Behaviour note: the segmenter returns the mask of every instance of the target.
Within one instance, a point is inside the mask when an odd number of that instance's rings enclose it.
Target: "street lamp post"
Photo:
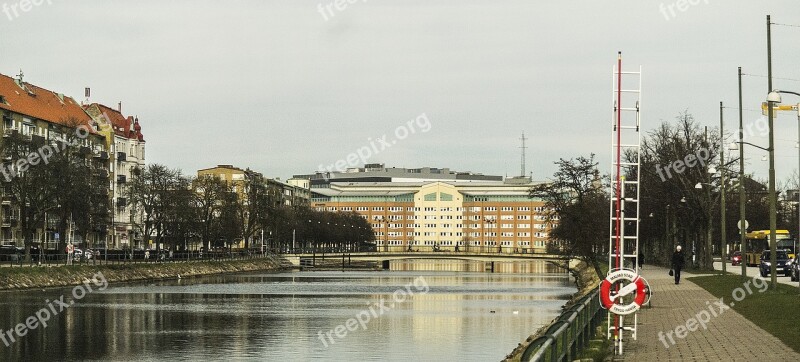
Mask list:
[[[746,244],[745,236],[746,230],[745,221],[745,199],[746,201],[744,190],[744,147],[739,147],[739,160],[740,164],[739,173],[739,203],[740,219],[739,223],[740,241],[740,258],[742,259],[746,258]],[[739,105],[739,142],[743,141],[744,136],[743,125],[742,96],[742,84],[741,75],[742,77],[741,67],[738,67]],[[742,272],[742,277],[746,279],[747,273],[747,269],[746,261],[740,260]]]
[[[484,217],[483,221],[484,219],[485,224],[487,224],[491,225],[496,223],[496,220],[489,218]],[[487,235],[487,240],[486,244],[492,243],[491,242],[491,237],[488,237],[491,235]],[[486,247],[487,252],[489,252],[489,248],[487,244],[487,248]],[[488,228],[490,229],[489,233],[491,233],[491,227]]]
[[[726,248],[727,244],[726,233],[726,210],[725,187],[726,178],[725,180],[724,157],[724,146],[720,148],[720,186],[721,184],[720,204],[721,222],[720,220],[721,239],[720,243],[722,247],[720,251],[722,267],[722,275],[726,274]],[[724,138],[723,106],[723,102],[720,102],[720,136],[722,141]]]
[[[776,202],[775,185],[774,152],[773,103],[780,102],[779,94],[777,100],[773,98],[772,85],[772,69],[771,46],[771,18],[768,14],[766,18],[767,26],[767,70],[768,90],[770,93],[767,98],[768,114],[769,140],[769,207],[770,229],[770,246],[771,264],[770,268],[771,276],[771,289],[777,290],[776,259]]]
[[[484,230],[486,229],[485,225],[489,223],[489,232],[484,232],[485,235],[486,233],[486,238],[487,240],[483,243],[486,248],[486,252],[490,252],[489,245],[492,241],[491,235],[492,229],[491,225],[497,222],[493,219],[486,217],[483,218]]]
[[[748,145],[769,152],[769,148],[762,147],[749,142],[743,141],[740,136],[740,141],[731,143],[729,149],[733,151],[738,149],[740,153],[739,189],[740,203],[740,220],[739,224],[740,232],[740,249],[743,262],[741,263],[742,271],[742,276],[746,278],[747,274],[746,270],[748,259],[746,253],[746,240],[745,235],[747,227],[747,222],[745,219],[745,204],[744,175],[744,164],[743,147],[738,145]],[[740,132],[742,130],[740,122]]]

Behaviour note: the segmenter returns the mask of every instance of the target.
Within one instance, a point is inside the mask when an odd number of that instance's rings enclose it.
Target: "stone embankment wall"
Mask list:
[[[179,276],[185,277],[254,271],[264,271],[281,270],[280,260],[276,258],[258,258],[256,259],[217,261],[173,262],[141,264],[125,264],[66,266],[40,267],[18,267],[14,268],[6,267],[0,268],[0,290],[19,290],[69,286],[82,284],[84,280],[91,279],[96,273],[101,273],[109,283],[151,280],[175,279]]]

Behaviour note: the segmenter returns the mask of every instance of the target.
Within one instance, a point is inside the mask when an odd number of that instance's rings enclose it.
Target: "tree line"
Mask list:
[[[682,245],[689,255],[694,255],[695,268],[712,269],[713,257],[729,251],[719,243],[724,232],[731,251],[738,248],[739,232],[739,183],[743,185],[746,195],[746,218],[749,223],[749,230],[769,229],[768,194],[765,181],[754,179],[752,173],[739,180],[739,156],[726,151],[725,164],[720,165],[720,150],[731,142],[730,135],[722,136],[718,130],[700,126],[691,114],[683,112],[673,123],[665,122],[642,137],[639,176],[635,167],[622,168],[627,180],[639,179],[640,194],[639,251],[648,263],[669,265],[671,254],[677,245]],[[543,198],[551,212],[548,217],[553,227],[550,236],[554,251],[566,253],[591,263],[600,275],[599,265],[605,262],[609,252],[610,230],[610,176],[600,172],[594,155],[556,161],[558,169],[548,183],[532,187],[530,196]],[[797,212],[790,203],[778,204],[778,228],[797,232],[798,222]],[[724,230],[720,230],[720,204],[722,191],[725,195],[726,225]],[[627,215],[635,215],[636,203],[627,202],[625,211]],[[636,161],[634,152],[627,152],[623,157],[626,162]],[[626,235],[634,232],[635,222],[626,222]],[[788,181],[778,186],[779,194],[793,183]],[[634,190],[628,185],[625,192],[628,197]],[[626,253],[634,253],[631,247],[626,247]],[[721,183],[723,172],[725,181]]]
[[[244,173],[244,179],[239,182],[228,182],[212,175],[204,175],[192,178],[182,175],[181,171],[158,164],[151,164],[136,172],[127,186],[126,193],[134,213],[141,216],[141,222],[137,225],[145,237],[150,236],[158,251],[164,247],[176,250],[184,250],[194,245],[200,245],[208,250],[241,243],[246,249],[262,243],[265,248],[277,251],[286,251],[292,249],[325,249],[356,250],[361,243],[372,243],[375,239],[369,222],[354,212],[342,213],[315,210],[306,205],[285,205],[280,188],[271,187],[261,174],[248,169]]]

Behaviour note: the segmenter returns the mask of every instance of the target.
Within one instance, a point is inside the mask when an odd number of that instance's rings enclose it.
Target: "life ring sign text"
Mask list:
[[[608,274],[601,284],[599,296],[602,306],[614,314],[619,315],[628,315],[637,311],[644,302],[647,296],[646,291],[647,282],[633,270],[621,269]],[[635,292],[635,296],[631,302],[625,304],[621,303],[622,298],[631,294]],[[624,283],[625,281],[629,282],[617,290],[612,290],[614,285],[620,282]]]

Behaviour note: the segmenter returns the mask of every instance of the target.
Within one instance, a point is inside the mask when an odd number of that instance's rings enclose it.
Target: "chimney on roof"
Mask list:
[[[121,100],[118,104],[118,112],[121,113],[122,113],[122,104]]]

